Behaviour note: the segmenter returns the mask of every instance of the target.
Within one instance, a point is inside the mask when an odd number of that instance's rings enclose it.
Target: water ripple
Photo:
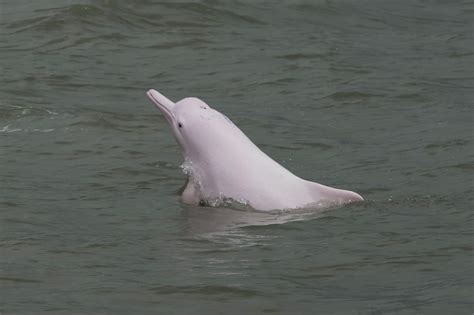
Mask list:
[[[157,294],[163,295],[176,294],[203,295],[219,296],[224,295],[224,296],[231,295],[240,297],[245,298],[249,298],[264,295],[259,291],[242,288],[236,286],[206,285],[199,285],[177,286],[168,285],[166,286],[161,286],[150,288],[149,290]]]

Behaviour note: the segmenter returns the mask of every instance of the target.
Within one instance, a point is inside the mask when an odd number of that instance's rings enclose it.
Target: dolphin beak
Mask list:
[[[173,110],[175,103],[170,100],[166,97],[160,93],[153,89],[150,89],[146,94],[153,104],[158,107],[165,117],[169,122],[171,124],[174,119]]]

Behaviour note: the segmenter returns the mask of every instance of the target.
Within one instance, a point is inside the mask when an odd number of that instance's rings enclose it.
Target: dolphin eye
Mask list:
[[[181,128],[182,128],[182,124],[180,123],[178,123],[178,127]]]

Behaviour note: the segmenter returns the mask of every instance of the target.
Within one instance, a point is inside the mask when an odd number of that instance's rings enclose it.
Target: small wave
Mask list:
[[[227,9],[219,8],[215,6],[207,5],[203,3],[162,3],[161,5],[168,8],[173,9],[177,9],[183,11],[189,11],[202,16],[207,20],[219,19],[235,20],[239,22],[243,22],[247,23],[252,24],[264,25],[265,23],[255,17],[238,13]]]
[[[1,130],[0,128],[0,132],[5,132],[10,133],[20,131],[22,131],[22,129],[16,128],[11,128],[9,127],[11,126],[8,125],[4,126]]]
[[[345,100],[353,100],[364,99],[374,97],[382,97],[382,95],[367,93],[356,91],[347,91],[343,92],[336,92],[329,95],[323,98],[332,98],[332,99],[340,101]]]
[[[16,277],[0,277],[0,281],[6,281],[20,283],[41,283],[43,282],[35,279],[18,278]]]
[[[194,286],[174,286],[169,285],[165,286],[161,286],[152,288],[149,290],[161,295],[178,294],[205,295],[233,295],[247,298],[254,297],[260,295],[258,291],[247,289],[242,288],[235,286],[218,286],[214,285]]]
[[[276,58],[289,60],[294,61],[292,60],[307,59],[322,59],[326,57],[328,57],[327,56],[323,54],[313,53],[296,53],[292,54],[288,54],[276,56]]]
[[[44,108],[38,107],[34,107],[36,108],[22,106],[12,105],[7,105],[5,106],[0,106],[0,118],[20,117],[25,116],[55,116],[59,114],[52,110]]]
[[[474,162],[462,163],[449,166],[449,168],[454,168],[458,169],[467,170],[471,171],[474,170]]]
[[[86,18],[90,17],[105,16],[105,11],[96,6],[88,5],[82,5],[77,4],[59,8],[40,10],[36,11],[39,12],[45,11],[48,13],[54,12],[54,14],[48,18],[42,20],[34,26],[36,30],[42,30],[51,31],[55,30],[62,29],[72,21],[74,20],[79,21],[85,21]]]
[[[425,149],[438,149],[454,147],[461,146],[467,146],[469,143],[469,141],[465,139],[452,139],[454,140],[442,141],[436,141],[432,143],[425,145]]]
[[[10,125],[7,125],[0,129],[0,133],[4,132],[5,133],[10,133],[23,131],[24,132],[37,132],[46,133],[54,131],[56,129],[50,128],[52,129],[40,129],[34,128],[30,129],[30,128],[25,129],[17,128],[10,128]]]
[[[200,47],[204,48],[205,47],[211,43],[211,41],[201,38],[192,38],[194,39],[182,40],[181,41],[165,42],[156,44],[152,44],[146,48],[157,49],[170,49],[178,47],[193,47],[193,49],[199,48]]]
[[[108,8],[99,6],[74,4],[68,6],[44,9],[35,11],[36,14],[42,14],[43,16],[24,20],[8,24],[6,28],[11,29],[13,33],[21,33],[29,31],[39,32],[48,31],[46,32],[61,31],[65,29],[76,29],[90,26],[97,27],[102,27],[110,24],[125,25],[132,24],[128,11],[122,10],[112,10]]]

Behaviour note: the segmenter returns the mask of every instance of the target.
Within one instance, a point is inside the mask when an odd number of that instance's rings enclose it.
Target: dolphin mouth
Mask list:
[[[175,120],[172,112],[173,108],[176,104],[170,100],[160,93],[153,89],[149,89],[146,93],[151,102],[157,107],[158,107],[170,124]]]

